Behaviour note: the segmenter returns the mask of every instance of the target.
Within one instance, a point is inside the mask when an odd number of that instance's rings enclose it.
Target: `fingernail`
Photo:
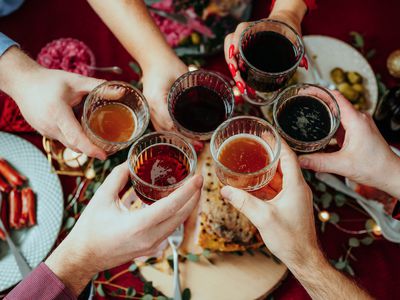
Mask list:
[[[228,64],[229,69],[232,76],[232,77],[236,77],[235,76],[237,72],[237,71],[234,65],[230,63],[231,64]]]
[[[238,81],[237,83],[236,81],[236,85],[241,93],[242,95],[244,92],[244,84],[242,82]]]
[[[197,188],[201,188],[203,184],[203,177],[201,176],[197,176],[196,180],[195,178],[195,183],[194,183],[196,187]]]
[[[300,156],[298,159],[298,161],[301,167],[304,168],[308,168],[310,164],[310,160],[306,157]]]
[[[300,67],[304,67],[307,71],[308,69],[308,61],[306,57],[304,56],[303,56],[301,61],[299,65]]]
[[[228,201],[230,196],[232,192],[232,191],[231,187],[227,186],[226,186],[221,189],[221,193],[222,197],[226,198]]]
[[[229,54],[229,59],[232,59],[234,55],[234,51],[235,49],[233,44],[231,44],[229,48],[229,52],[228,50]]]
[[[252,88],[248,86],[245,88],[247,89],[247,93],[251,96],[255,96],[256,94],[255,90]]]

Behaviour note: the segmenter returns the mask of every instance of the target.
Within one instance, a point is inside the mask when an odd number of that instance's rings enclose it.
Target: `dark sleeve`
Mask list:
[[[73,294],[60,280],[44,263],[42,263],[34,270],[21,282],[3,299],[12,300],[31,300],[29,299],[63,300],[78,299]]]

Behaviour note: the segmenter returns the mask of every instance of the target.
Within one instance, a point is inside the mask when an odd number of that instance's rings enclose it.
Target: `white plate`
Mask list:
[[[378,99],[378,88],[374,72],[365,58],[354,48],[348,44],[338,39],[326,36],[316,35],[303,36],[304,42],[307,48],[308,55],[314,57],[314,62],[318,67],[323,79],[331,82],[330,72],[333,68],[338,67],[342,68],[345,71],[356,71],[364,77],[364,86],[366,91],[365,95],[370,107],[366,112],[372,115],[376,107]],[[315,83],[311,70],[306,70],[303,68],[298,68],[297,73],[299,83]],[[267,119],[268,110],[273,106],[265,106],[260,108]]]
[[[63,195],[61,185],[58,176],[50,172],[50,167],[46,158],[43,153],[30,143],[23,139],[13,135],[0,132],[0,157],[4,158],[14,166],[18,171],[29,179],[29,185],[36,194],[36,209],[37,225],[31,228],[22,230],[12,231],[11,235],[14,241],[31,267],[34,268],[46,257],[52,248],[57,238],[62,223],[63,211]],[[16,263],[6,243],[0,240],[0,291],[7,289],[19,282],[22,278],[20,274]]]

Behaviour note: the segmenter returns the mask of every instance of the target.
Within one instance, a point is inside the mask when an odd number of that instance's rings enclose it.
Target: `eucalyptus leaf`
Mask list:
[[[211,254],[210,250],[206,249],[205,249],[202,254],[204,257],[209,258]]]
[[[96,290],[99,295],[99,296],[104,297],[105,297],[105,292],[104,292],[102,284],[99,284],[96,289]]]
[[[99,187],[100,187],[102,183],[100,182],[95,182],[93,186],[93,193],[95,193]]]
[[[341,207],[345,204],[347,200],[345,196],[343,194],[339,193],[334,196],[334,200],[337,207]]]
[[[109,170],[109,169],[111,165],[111,161],[108,159],[104,162],[103,169],[104,170]]]
[[[346,264],[345,269],[346,272],[350,275],[354,277],[355,275],[355,273],[352,267],[348,264]]]
[[[105,270],[104,272],[104,276],[107,281],[111,278],[111,274],[109,270]]]
[[[330,205],[333,199],[333,196],[332,195],[328,193],[323,193],[325,194],[322,194],[320,198],[322,203],[323,208],[328,208]]]
[[[82,179],[81,177],[76,177],[76,185],[79,185],[81,183]]]
[[[146,281],[144,284],[143,290],[145,294],[153,294],[154,290],[154,289],[153,285],[151,281]]]
[[[348,243],[350,247],[359,247],[360,245],[360,241],[356,238],[353,237],[349,239]]]
[[[191,292],[189,288],[185,288],[182,293],[182,300],[190,300],[191,298]]]
[[[316,186],[316,190],[320,192],[326,192],[327,187],[326,186],[324,183],[320,182],[318,182]]]
[[[120,295],[124,294],[124,290],[120,288],[119,287],[116,291],[117,296],[118,295]]]
[[[186,256],[188,260],[194,262],[198,262],[199,260],[199,255],[191,253],[188,253]]]
[[[364,46],[364,40],[363,36],[360,33],[353,31],[349,33],[353,38],[354,41],[353,44],[356,48],[362,49]]]
[[[136,271],[138,267],[137,266],[135,263],[133,263],[129,266],[128,270],[131,272],[132,272]]]
[[[372,219],[368,219],[365,224],[365,227],[367,231],[371,232],[373,228],[375,225],[375,221]]]
[[[155,299],[160,300],[168,300],[168,298],[164,296],[159,296]]]
[[[67,230],[71,229],[74,225],[76,221],[75,218],[71,217],[68,217],[65,222],[64,225],[63,229],[66,230]]]
[[[99,274],[98,272],[97,275],[96,273],[92,279],[94,281],[98,278]]]
[[[376,54],[376,49],[370,49],[365,55],[366,59],[369,60],[373,58]]]
[[[146,6],[150,6],[161,1],[162,0],[144,0],[144,1],[146,5]]]
[[[336,269],[340,270],[344,270],[347,264],[347,262],[345,261],[339,261],[334,264],[334,265]]]
[[[366,237],[362,239],[361,238],[361,242],[363,245],[367,245],[367,246],[372,244],[374,242],[374,238],[370,237],[372,236],[368,236]]]
[[[133,287],[129,287],[126,292],[126,295],[130,297],[132,297],[136,295],[136,291]]]
[[[139,65],[135,62],[131,61],[129,64],[130,68],[137,74],[140,76],[141,76],[142,72],[142,71]]]
[[[150,294],[146,294],[142,296],[141,300],[153,300],[153,296]]]
[[[326,223],[325,222],[321,222],[321,232],[324,233],[325,231]]]
[[[340,220],[340,218],[338,214],[336,213],[330,213],[330,217],[329,222],[335,224],[337,224]]]

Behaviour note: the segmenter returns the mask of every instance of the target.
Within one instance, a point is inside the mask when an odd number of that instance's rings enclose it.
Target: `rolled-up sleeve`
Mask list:
[[[33,271],[20,283],[3,299],[12,300],[29,300],[33,299],[60,300],[64,300],[77,299],[73,294],[59,279],[44,263],[42,263]]]
[[[18,46],[19,48],[19,44],[14,41],[2,33],[0,31],[0,56],[2,56],[9,48],[13,46]]]

